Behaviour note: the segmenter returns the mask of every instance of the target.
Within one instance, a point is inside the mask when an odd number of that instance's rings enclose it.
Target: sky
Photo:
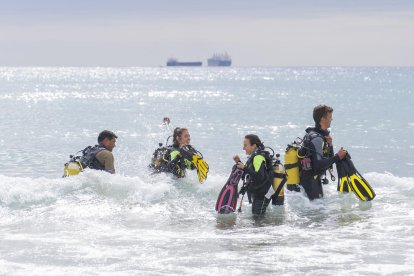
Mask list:
[[[173,57],[183,61],[205,61],[214,53],[227,52],[232,57],[234,66],[414,66],[414,1],[408,0],[267,0],[246,1],[242,0],[150,0],[146,1],[136,0],[0,0],[0,66],[164,66],[168,58]]]

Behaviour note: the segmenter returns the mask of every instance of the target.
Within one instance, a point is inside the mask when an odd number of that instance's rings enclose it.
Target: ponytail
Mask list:
[[[257,135],[251,134],[249,134],[245,136],[245,139],[249,140],[250,144],[252,145],[256,145],[258,149],[264,149],[264,146],[260,139]]]

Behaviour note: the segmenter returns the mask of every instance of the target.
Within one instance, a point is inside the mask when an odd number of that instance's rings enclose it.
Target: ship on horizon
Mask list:
[[[223,54],[215,54],[210,58],[207,60],[208,66],[231,66],[232,62],[231,58],[226,52]]]
[[[197,67],[202,66],[202,62],[200,61],[199,61],[181,62],[174,58],[169,58],[166,64],[166,66],[186,66]]]

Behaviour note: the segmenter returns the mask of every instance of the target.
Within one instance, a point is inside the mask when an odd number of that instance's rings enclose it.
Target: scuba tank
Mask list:
[[[272,185],[275,192],[272,196],[272,205],[284,205],[284,185],[287,181],[287,178],[284,166],[281,163],[279,158],[281,154],[276,154],[276,158],[274,158],[273,167],[273,181]]]
[[[312,170],[311,153],[308,144],[312,138],[308,134],[302,139],[297,137],[295,141],[288,145],[285,154],[285,166],[287,177],[287,190],[293,191],[300,192],[300,180],[301,172],[308,172]],[[332,165],[329,171],[331,175],[331,180],[335,182],[335,178],[332,174]],[[330,156],[333,156],[333,149],[331,146],[328,150]],[[322,179],[322,184],[327,184],[330,182],[326,178]]]
[[[154,170],[154,172],[160,172],[165,171],[166,167],[165,167],[169,160],[168,156],[172,148],[172,146],[168,144],[169,139],[173,136],[169,136],[166,141],[166,145],[164,147],[162,142],[157,145],[159,146],[154,152],[152,155],[151,162],[148,167]]]
[[[160,168],[162,162],[164,158],[164,155],[166,151],[166,148],[162,146],[164,145],[161,143],[159,143],[159,148],[156,149],[153,154],[151,161],[150,167],[156,169]]]
[[[272,163],[271,162],[272,169],[270,173],[272,177],[272,184],[265,196],[265,197],[269,199],[271,198],[272,200],[272,204],[275,205],[283,205],[284,203],[284,185],[286,182],[286,175],[284,167],[281,163],[279,158],[281,154],[275,154],[273,150],[269,147],[265,147],[267,148],[271,150],[272,150],[273,154],[270,155]]]
[[[66,177],[76,175],[83,171],[83,166],[81,162],[80,161],[80,156],[75,156],[71,155],[70,157],[70,161],[64,164],[64,172],[62,177]]]
[[[301,142],[294,141],[293,143],[288,145],[286,150],[284,160],[285,158],[285,168],[287,176],[287,182],[286,180],[287,188],[288,190],[293,191],[300,192],[300,185],[299,187],[300,179],[300,175],[299,164],[300,166],[298,151],[300,147]]]

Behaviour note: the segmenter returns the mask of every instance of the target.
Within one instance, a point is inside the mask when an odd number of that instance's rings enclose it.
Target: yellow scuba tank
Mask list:
[[[77,161],[71,161],[67,162],[64,166],[64,172],[63,177],[73,176],[74,175],[78,175],[81,171],[82,173],[83,169],[82,165],[79,160]]]
[[[286,180],[287,188],[287,189],[291,191],[295,191],[299,192],[300,190],[300,175],[299,166],[300,164],[298,154],[299,144],[296,142],[291,143],[293,144],[289,144],[286,150],[284,160],[285,158],[285,168],[287,176],[287,182]]]
[[[273,167],[274,171],[274,176],[272,186],[273,184],[273,189],[275,193],[272,197],[272,204],[275,205],[283,205],[284,203],[284,185],[286,181],[286,173],[284,167],[277,158],[275,163],[274,161]]]

